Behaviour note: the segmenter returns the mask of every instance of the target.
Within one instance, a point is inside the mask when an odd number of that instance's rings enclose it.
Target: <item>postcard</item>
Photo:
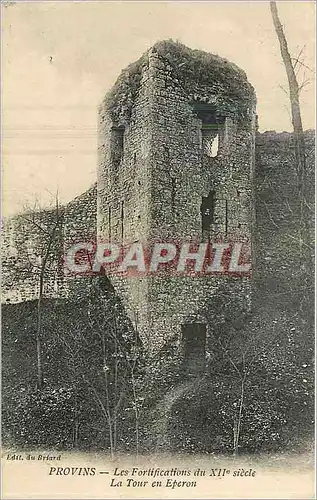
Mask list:
[[[309,1],[161,1],[2,1],[3,134],[2,147],[2,499],[139,499],[143,498],[190,499],[271,499],[314,498],[314,344],[314,245],[315,99],[314,95],[315,5]]]

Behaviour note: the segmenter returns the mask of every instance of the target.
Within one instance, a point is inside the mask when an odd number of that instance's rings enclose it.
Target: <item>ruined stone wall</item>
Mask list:
[[[17,303],[23,301],[37,299],[39,292],[39,281],[41,260],[44,256],[48,247],[50,238],[53,233],[52,242],[46,267],[43,292],[45,297],[64,297],[81,284],[71,276],[64,272],[64,265],[63,260],[65,252],[71,244],[83,241],[95,241],[96,235],[96,186],[94,186],[65,206],[60,207],[57,215],[56,209],[30,212],[15,216],[4,221],[2,235],[2,302],[11,303]]]
[[[91,241],[95,242],[96,236],[96,226],[97,204],[97,187],[95,183],[91,188],[86,191],[67,204],[65,208],[65,213],[63,227],[63,233],[64,247],[66,248],[70,245],[77,242],[86,242]]]
[[[63,229],[63,250],[65,254],[72,245],[79,243],[90,243],[95,244],[97,231],[97,187],[95,183],[91,188],[68,203],[65,209],[65,215]],[[63,291],[65,295],[76,296],[84,296],[87,294],[89,279],[82,275],[77,276],[69,272],[66,265],[64,267],[64,287]]]
[[[293,137],[292,133],[268,131],[257,135],[256,142],[256,232],[255,236],[257,263],[255,282],[259,300],[266,301],[282,302],[290,307],[294,305],[298,307],[298,294],[304,285],[302,272],[303,256],[300,250],[299,231],[300,223],[300,211]],[[305,131],[307,186],[305,200],[307,207],[308,227],[310,231],[311,247],[313,252],[314,244],[314,188],[315,166],[315,136],[314,131]],[[311,273],[313,279],[314,269]]]
[[[202,58],[198,63],[201,74],[194,69],[194,74],[179,75],[175,69],[175,56],[179,66],[197,62],[192,51],[177,44],[164,42],[151,49],[130,71],[130,86],[131,90],[131,72],[137,80],[135,94],[126,99],[123,83],[128,80],[124,73],[111,95],[112,101],[106,99],[101,109],[99,145],[98,198],[99,238],[133,242],[143,240],[148,244],[155,241],[196,239],[202,241],[201,203],[212,188],[216,190],[215,223],[211,237],[249,240],[251,235],[252,211],[252,179],[254,164],[254,94],[243,73],[229,63],[212,55],[209,67]],[[122,294],[127,309],[138,317],[138,325],[143,341],[156,350],[169,338],[180,332],[181,324],[191,317],[203,314],[211,297],[217,290],[219,279],[214,278],[171,277],[166,275],[162,277],[152,276],[145,278],[113,278],[116,289]],[[203,153],[201,121],[195,113],[193,103],[211,105],[224,120],[217,159],[206,158]],[[123,129],[123,152],[121,162],[117,163],[117,142],[113,141],[113,127]],[[235,280],[238,295],[245,298],[245,308],[250,299],[248,279]],[[237,90],[235,95],[230,86],[235,78]],[[239,93],[242,86],[246,86],[243,100]],[[224,234],[224,217],[230,221]],[[215,79],[209,77],[213,70]],[[224,216],[225,203],[228,211]],[[173,59],[168,58],[174,50]],[[228,278],[222,277],[222,284]]]
[[[61,267],[62,233],[63,212],[60,212],[58,218],[54,210],[44,210],[46,211],[31,212],[16,216],[4,221],[2,235],[2,302],[13,303],[35,299],[39,295],[40,271],[42,259],[48,251],[43,295],[57,297],[60,289],[63,285],[63,275]],[[52,233],[53,241],[49,243]]]

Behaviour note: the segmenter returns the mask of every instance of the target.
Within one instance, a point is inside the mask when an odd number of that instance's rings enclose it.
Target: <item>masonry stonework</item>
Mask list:
[[[39,279],[41,259],[45,253],[49,243],[49,239],[56,225],[55,232],[46,267],[43,293],[44,297],[61,298],[66,296],[78,289],[80,280],[64,272],[64,256],[66,252],[74,243],[91,241],[95,242],[96,236],[96,184],[84,193],[77,197],[65,206],[60,206],[57,213],[56,208],[39,211],[31,211],[17,215],[5,221],[3,225],[2,252],[2,303],[17,303],[38,298],[39,292]]]
[[[251,242],[252,237],[255,116],[255,94],[243,71],[227,61],[211,54],[192,50],[170,41],[158,43],[138,61],[124,71],[100,107],[98,183],[98,239],[125,243],[140,242],[148,247],[155,241],[190,241],[219,240]],[[243,300],[243,307],[248,308],[250,301],[250,284],[248,278],[172,277],[165,272],[165,276],[150,276],[143,278],[113,278],[114,285],[123,298],[132,319],[136,320],[143,341],[149,349],[158,349],[169,338],[181,333],[181,326],[189,322],[205,321],[205,311],[212,303],[212,297],[217,291],[219,284],[228,281],[228,292]],[[203,204],[213,196],[212,216],[207,231],[203,226]]]

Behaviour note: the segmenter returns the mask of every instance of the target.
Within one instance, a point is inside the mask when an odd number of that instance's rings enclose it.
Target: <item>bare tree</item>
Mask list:
[[[66,362],[75,384],[84,387],[91,396],[97,413],[101,416],[103,429],[107,433],[110,453],[113,458],[118,449],[118,444],[120,417],[125,417],[124,410],[133,410],[136,439],[136,455],[139,451],[139,397],[137,383],[138,348],[137,333],[129,331],[118,313],[116,301],[111,295],[103,295],[98,286],[86,283],[89,294],[88,301],[82,303],[76,327],[67,329],[65,333],[55,332],[66,350]],[[73,440],[74,446],[78,441],[79,416],[75,414],[74,425],[74,433],[77,437]],[[125,423],[125,418],[121,421]]]
[[[306,80],[299,86],[296,71],[296,66],[306,67],[306,66],[300,59],[303,49],[296,58],[292,58],[289,50],[287,40],[279,16],[276,1],[270,1],[270,7],[274,26],[279,43],[281,55],[287,76],[289,89],[288,95],[289,95],[291,110],[291,116],[294,134],[295,154],[295,163],[298,182],[298,192],[300,209],[299,232],[299,239],[300,255],[303,260],[302,266],[307,278],[311,274],[311,270],[313,263],[309,221],[311,217],[311,209],[306,199],[308,178],[307,173],[305,142],[302,121],[300,102],[300,91],[310,80]]]
[[[233,390],[233,394],[231,396],[230,405],[232,409],[232,432],[233,436],[232,449],[234,456],[238,456],[241,445],[241,439],[243,436],[243,423],[247,412],[246,401],[253,389],[254,378],[260,374],[258,372],[262,356],[267,359],[272,356],[281,339],[281,335],[279,329],[275,327],[275,323],[273,323],[273,327],[271,332],[267,332],[265,338],[248,334],[244,340],[236,338],[237,332],[234,332],[225,339],[213,335],[214,341],[223,357],[223,360],[228,363],[231,368],[231,374],[229,375],[230,385]]]
[[[36,337],[37,377],[37,387],[42,390],[44,379],[43,373],[42,352],[42,304],[45,288],[46,280],[48,276],[49,269],[53,266],[56,274],[59,264],[59,252],[53,251],[53,247],[59,243],[59,230],[61,226],[62,214],[59,204],[58,194],[56,195],[55,202],[55,207],[52,211],[47,211],[47,217],[43,216],[46,212],[37,209],[37,207],[22,214],[21,219],[29,224],[30,231],[36,233],[40,237],[31,242],[32,259],[29,254],[29,267],[33,275],[37,277],[38,281],[37,314]],[[38,242],[35,247],[34,241]]]
[[[129,363],[129,370],[132,387],[133,399],[133,406],[135,417],[136,448],[136,456],[140,455],[139,454],[140,440],[140,419],[141,407],[140,403],[141,403],[145,400],[138,395],[138,391],[136,377],[136,372],[138,357],[138,340],[139,336],[138,327],[138,317],[136,312],[134,310],[134,332],[135,330],[132,358]]]

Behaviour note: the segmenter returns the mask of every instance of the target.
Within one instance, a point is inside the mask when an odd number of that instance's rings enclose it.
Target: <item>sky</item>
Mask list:
[[[97,108],[107,90],[112,86],[122,69],[135,60],[158,40],[172,38],[190,47],[215,53],[232,61],[244,69],[257,94],[260,130],[291,131],[291,125],[287,90],[287,81],[270,15],[269,1],[149,2],[145,1],[45,2],[14,2],[2,8],[2,84],[2,118],[3,146],[2,164],[3,216],[9,216],[34,205],[35,200],[41,206],[49,206],[57,191],[61,202],[67,202],[87,189],[96,180],[97,148]],[[304,129],[315,128],[314,76],[315,46],[315,2],[297,1],[277,3],[292,56],[297,57],[300,52],[303,63],[298,81],[310,80],[301,92],[301,100]]]

